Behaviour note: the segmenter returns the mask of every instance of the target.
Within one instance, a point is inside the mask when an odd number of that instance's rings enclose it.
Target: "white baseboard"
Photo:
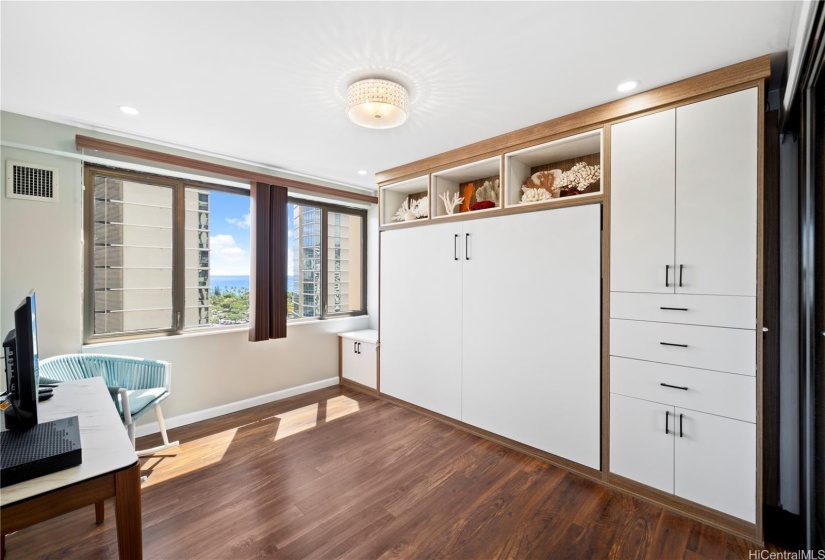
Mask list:
[[[165,418],[166,429],[171,429],[235,412],[256,406],[276,401],[297,395],[339,384],[339,377],[334,377],[299,386],[234,402],[195,412],[184,414],[169,418]],[[135,427],[135,436],[140,437],[160,432],[157,421],[139,425]]]

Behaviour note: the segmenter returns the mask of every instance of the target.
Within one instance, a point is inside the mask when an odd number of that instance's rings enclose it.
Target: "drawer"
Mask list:
[[[756,344],[756,332],[748,330],[638,321],[633,320],[611,319],[610,338],[610,355],[732,373],[755,376]]]
[[[693,295],[687,294],[669,294],[610,292],[610,314],[611,318],[736,328],[756,330],[756,299],[752,297]]]
[[[756,416],[756,381],[755,377],[697,369],[617,357],[610,357],[610,392],[613,393],[754,423]],[[677,387],[686,387],[686,390],[662,386],[662,382]]]

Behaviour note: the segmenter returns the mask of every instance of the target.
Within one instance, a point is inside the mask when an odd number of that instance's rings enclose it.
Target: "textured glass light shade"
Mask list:
[[[364,79],[356,82],[349,86],[347,94],[347,115],[354,123],[364,127],[380,129],[396,127],[404,123],[408,115],[409,96],[407,91],[403,86],[391,81],[380,79]]]

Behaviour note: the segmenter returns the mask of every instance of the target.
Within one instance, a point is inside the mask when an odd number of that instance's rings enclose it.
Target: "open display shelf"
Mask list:
[[[501,156],[497,156],[487,159],[438,172],[432,175],[432,182],[431,213],[434,219],[451,215],[447,210],[442,195],[446,194],[451,202],[456,194],[464,199],[462,203],[454,207],[452,215],[471,212],[482,212],[496,209],[501,207],[501,193],[503,186],[501,182]],[[479,190],[488,195],[484,200],[489,200],[489,194],[494,191],[495,195],[492,208],[471,210],[474,204],[481,202]]]
[[[535,173],[556,170],[555,177],[561,173],[569,171],[578,163],[583,163],[588,166],[598,166],[602,170],[602,128],[596,130],[542,144],[506,154],[505,161],[507,192],[504,200],[507,207],[515,207],[533,204],[550,204],[570,196],[578,198],[584,196],[601,194],[601,177],[581,191],[572,186],[552,189],[553,197],[545,200],[534,200],[522,202],[523,186]],[[532,182],[526,186],[537,186]]]
[[[426,220],[428,216],[423,216],[416,218],[410,217],[410,220],[392,220],[407,199],[410,203],[417,201],[428,196],[429,190],[429,176],[423,176],[411,179],[383,187],[380,190],[381,225],[391,225],[404,223],[408,221],[413,221]],[[427,207],[428,214],[431,206],[431,201],[429,201]]]

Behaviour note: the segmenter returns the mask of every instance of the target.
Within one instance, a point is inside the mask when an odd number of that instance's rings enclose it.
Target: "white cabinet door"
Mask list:
[[[354,380],[355,372],[360,368],[360,361],[357,352],[357,341],[345,338],[341,338],[341,369],[342,377]]]
[[[756,492],[756,428],[754,424],[684,409],[676,408],[675,466],[675,494],[687,499],[751,522],[755,522]]]
[[[611,127],[611,184],[611,291],[669,293],[674,292],[674,216],[676,132],[675,127],[675,110],[669,110],[616,124]]]
[[[464,265],[463,315],[463,421],[598,470],[600,461],[600,204],[465,222],[464,244],[468,247]]]
[[[756,296],[757,173],[758,103],[757,88],[747,90],[680,107],[676,111],[676,244],[675,255],[677,292],[696,294]]]
[[[370,388],[377,389],[377,377],[376,373],[377,365],[376,345],[369,343],[344,339],[342,350],[342,376]]]
[[[642,483],[666,492],[672,493],[674,488],[674,407],[616,394],[610,394],[610,472]]]
[[[380,281],[381,285],[380,319],[381,361],[381,392],[456,419],[461,418],[461,386],[462,264],[458,236],[461,232],[461,224],[439,224],[381,233]]]

